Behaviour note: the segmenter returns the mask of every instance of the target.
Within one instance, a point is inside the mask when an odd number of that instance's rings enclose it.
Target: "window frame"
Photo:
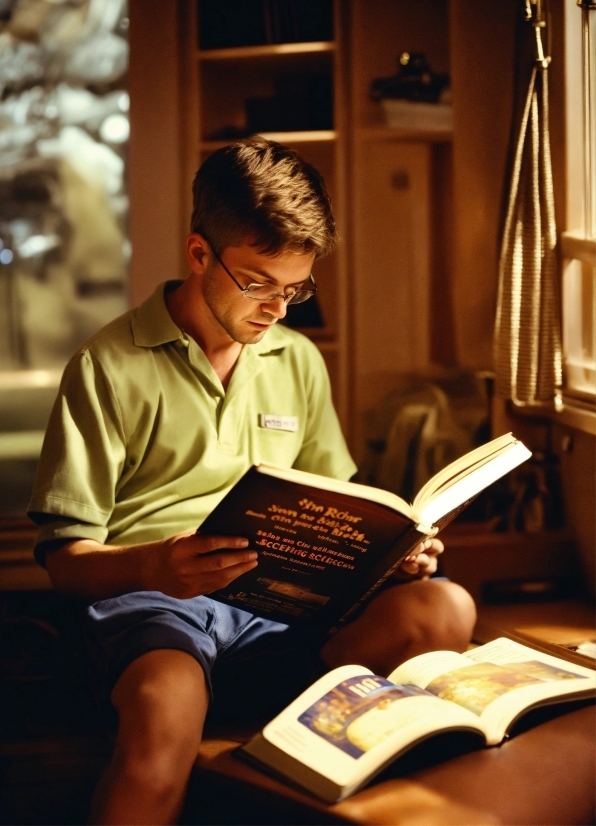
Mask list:
[[[596,387],[586,389],[586,382],[594,377],[596,349],[596,242],[596,183],[594,179],[596,128],[596,13],[591,3],[580,0],[564,0],[564,18],[565,170],[565,214],[559,234],[562,337],[564,382],[555,404],[556,420],[596,435]],[[589,288],[583,291],[574,272],[578,267],[592,269],[593,280]],[[586,361],[577,344],[587,342],[591,350]],[[585,91],[584,73],[590,70],[589,105]],[[590,15],[591,37],[586,39],[586,15]]]

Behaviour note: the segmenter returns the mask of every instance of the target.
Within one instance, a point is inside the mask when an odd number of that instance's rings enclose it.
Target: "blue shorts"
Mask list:
[[[318,653],[325,640],[324,636],[268,620],[202,596],[186,600],[179,600],[157,592],[136,592],[92,604],[85,611],[85,631],[91,657],[91,668],[96,696],[108,715],[110,693],[119,677],[134,660],[152,650],[167,648],[185,651],[195,658],[203,668],[211,697],[209,717],[217,722],[230,723],[246,722],[248,708],[251,720],[266,720],[278,712],[311,683],[327,671]]]

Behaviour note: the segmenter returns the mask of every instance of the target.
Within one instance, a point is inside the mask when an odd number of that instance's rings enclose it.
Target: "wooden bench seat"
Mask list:
[[[188,823],[287,824],[359,823],[364,824],[477,824],[541,824],[593,824],[595,820],[595,712],[593,703],[540,710],[533,719],[526,722],[526,728],[499,747],[474,751],[401,776],[384,777],[343,802],[329,806],[242,762],[232,754],[243,739],[205,739],[197,759],[183,821]]]

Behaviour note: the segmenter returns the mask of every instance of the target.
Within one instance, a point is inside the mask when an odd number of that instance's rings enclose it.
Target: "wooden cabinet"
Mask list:
[[[394,385],[396,373],[427,368],[433,362],[448,364],[451,357],[449,345],[449,252],[445,227],[449,214],[451,130],[442,128],[422,129],[411,126],[388,128],[381,103],[370,98],[372,80],[397,74],[400,53],[423,52],[434,72],[449,73],[449,39],[448,4],[442,0],[352,0],[349,46],[351,88],[350,145],[353,159],[347,171],[351,205],[352,316],[353,320],[352,403],[351,440],[356,459],[360,461],[364,445],[363,421],[366,410],[379,402]],[[441,307],[436,307],[436,295],[442,295]]]

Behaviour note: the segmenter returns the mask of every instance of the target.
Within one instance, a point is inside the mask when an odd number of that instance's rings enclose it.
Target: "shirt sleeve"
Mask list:
[[[66,367],[45,435],[32,495],[28,508],[28,516],[41,527],[37,544],[59,539],[89,538],[104,543],[108,533],[107,525],[114,506],[116,486],[124,465],[126,441],[118,403],[107,378],[88,350],[76,354]]]
[[[308,413],[304,438],[300,452],[293,466],[299,469],[342,480],[348,480],[356,473],[357,468],[348,450],[332,400],[330,383],[325,363],[318,349],[311,343],[308,354],[307,390],[308,400]]]

